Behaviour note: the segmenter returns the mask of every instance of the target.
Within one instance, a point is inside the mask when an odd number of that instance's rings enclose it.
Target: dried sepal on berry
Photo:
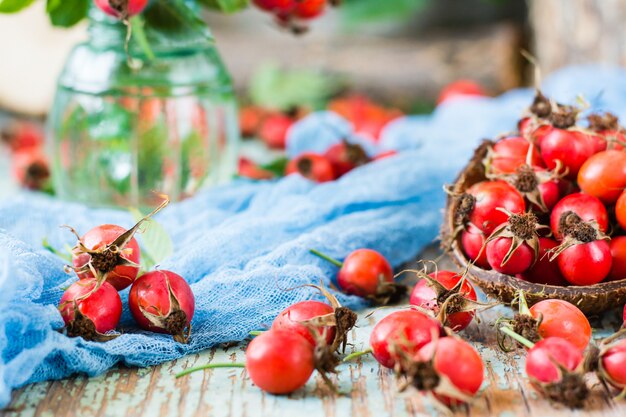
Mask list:
[[[98,332],[94,323],[91,319],[83,314],[78,307],[77,300],[68,303],[73,304],[72,309],[73,309],[74,319],[70,322],[66,324],[65,328],[66,334],[70,337],[82,337],[86,340],[90,341],[105,342],[116,338],[121,335],[119,334],[106,333],[106,334]],[[59,309],[65,308],[65,306],[60,304]]]
[[[550,251],[550,261],[554,261],[558,256],[566,250],[576,245],[590,243],[599,240],[610,240],[609,236],[602,232],[599,227],[598,223],[594,220],[586,222],[579,215],[572,211],[569,211],[562,214],[559,221],[559,230],[563,237],[561,244]]]
[[[322,281],[320,285],[308,284],[304,285],[317,289],[327,299],[334,311],[331,313],[298,322],[308,327],[311,335],[315,342],[314,352],[315,364],[315,368],[319,373],[327,386],[334,392],[338,391],[335,385],[329,378],[328,374],[337,372],[336,367],[342,362],[337,354],[340,350],[345,353],[347,342],[347,336],[349,332],[354,326],[357,320],[357,315],[350,309],[341,305],[337,298],[327,290]],[[329,327],[335,327],[335,336],[333,342],[329,345],[327,341],[326,330]],[[317,330],[324,327],[325,331],[321,333]]]
[[[597,346],[593,345],[589,348],[585,357],[585,370],[596,374],[600,381],[618,390],[615,399],[621,399],[626,398],[626,372],[623,371],[624,367],[622,359],[626,354],[626,329],[623,328],[612,335],[602,340]],[[617,361],[611,360],[613,355],[617,356]]]
[[[347,336],[350,331],[355,326],[357,319],[357,314],[347,307],[342,306],[338,299],[324,287],[323,282],[320,285],[308,284],[305,285],[317,289],[329,302],[334,311],[329,314],[302,321],[300,323],[310,326],[311,332],[316,339],[320,337],[320,333],[315,330],[324,327],[335,327],[335,337],[331,345],[326,347],[332,352],[344,352],[347,344]],[[325,337],[322,337],[326,346]]]
[[[426,264],[422,270],[408,270],[405,272],[414,272],[419,280],[424,280],[429,288],[434,292],[435,298],[435,303],[430,310],[443,325],[453,331],[459,331],[466,327],[466,323],[462,328],[456,328],[449,322],[448,318],[452,315],[459,313],[469,313],[473,316],[476,311],[483,310],[494,306],[496,304],[482,303],[474,299],[468,297],[469,294],[474,293],[472,285],[468,280],[467,277],[471,263],[469,263],[465,270],[461,273],[457,274],[460,278],[456,284],[449,289],[437,280],[438,272],[435,263],[435,272],[432,274],[428,274]],[[425,309],[420,306],[415,306],[423,310]]]
[[[524,291],[520,290],[510,305],[518,304],[518,312],[514,315],[512,319],[503,317],[499,318],[495,323],[495,327],[499,328],[503,325],[508,327],[516,334],[533,343],[538,342],[541,338],[539,331],[539,327],[542,321],[541,313],[538,318],[533,317],[529,308]],[[502,351],[507,352],[514,350],[516,346],[520,346],[520,343],[509,337],[504,332],[496,331],[496,340],[499,347]]]
[[[149,311],[139,303],[139,308],[144,317],[150,322],[152,326],[163,329],[168,333],[172,335],[174,340],[180,343],[188,343],[191,332],[191,324],[188,324],[188,317],[181,307],[180,303],[173,291],[169,279],[166,278],[168,294],[170,305],[170,311],[156,314]]]
[[[169,204],[170,199],[166,196],[161,196],[163,199],[162,203],[150,213],[137,222],[135,225],[121,234],[112,242],[101,247],[94,249],[89,248],[84,244],[83,239],[73,227],[65,225],[63,227],[68,228],[76,237],[78,241],[72,251],[73,256],[77,257],[85,254],[89,255],[89,260],[81,266],[66,266],[66,270],[72,270],[79,274],[89,273],[100,281],[105,281],[108,274],[112,272],[117,266],[130,266],[139,268],[138,264],[128,259],[125,255],[129,254],[127,246],[142,225],[148,220],[162,209]]]
[[[509,220],[496,228],[490,236],[484,242],[483,249],[492,241],[499,238],[510,238],[512,241],[509,249],[503,259],[502,265],[505,265],[511,258],[517,249],[524,244],[528,245],[534,253],[534,261],[536,261],[539,253],[539,237],[537,231],[548,228],[549,227],[539,224],[536,215],[531,212],[520,214],[514,214],[500,207],[499,210],[508,214]]]

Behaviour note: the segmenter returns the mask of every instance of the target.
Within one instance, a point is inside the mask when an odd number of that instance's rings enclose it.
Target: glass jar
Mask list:
[[[94,205],[149,207],[158,199],[157,193],[165,193],[173,201],[192,195],[201,187],[228,181],[235,172],[238,138],[237,110],[231,80],[215,47],[214,41],[206,25],[198,19],[193,3],[180,0],[153,0],[143,14],[144,24],[140,27],[133,25],[133,34],[125,52],[126,25],[107,16],[94,7],[89,12],[89,39],[74,48],[59,79],[55,100],[49,117],[48,130],[55,190],[61,198],[79,201]]]

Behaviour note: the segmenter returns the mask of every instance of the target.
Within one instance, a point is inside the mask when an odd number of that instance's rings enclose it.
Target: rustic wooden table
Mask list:
[[[236,362],[244,360],[244,346],[227,347],[217,348],[150,368],[136,369],[121,366],[95,378],[77,376],[63,380],[33,384],[16,391],[9,409],[0,412],[0,416],[13,417],[125,416],[130,417],[144,416],[157,417],[174,416],[225,417],[358,416],[429,416],[446,415],[427,398],[416,392],[397,393],[395,378],[390,371],[382,368],[369,356],[363,357],[353,363],[340,365],[339,374],[333,377],[343,394],[337,396],[331,395],[318,375],[309,381],[305,388],[289,396],[276,396],[265,394],[252,385],[244,369],[217,369],[198,372],[176,380],[173,375],[187,368],[210,362]],[[505,354],[496,348],[494,331],[491,325],[501,310],[480,312],[481,324],[473,323],[462,335],[480,351],[485,363],[485,380],[479,397],[470,407],[456,411],[457,416],[487,416],[508,417],[523,416],[542,417],[577,416],[584,417],[601,416],[626,417],[626,402],[616,402],[601,384],[593,377],[588,380],[593,391],[583,410],[572,411],[559,405],[550,404],[533,390],[523,372],[524,361],[523,352]],[[351,332],[351,352],[367,348],[370,330],[377,319],[389,313],[387,308],[366,319],[367,312],[361,312],[358,327]],[[599,330],[593,335],[600,338],[612,331],[610,324],[606,324],[607,330]]]

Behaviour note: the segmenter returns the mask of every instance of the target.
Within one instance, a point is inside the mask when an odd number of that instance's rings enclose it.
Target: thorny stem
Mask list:
[[[370,354],[374,351],[370,348],[367,349],[362,351],[354,352],[346,356],[342,361],[344,362],[348,362],[357,358],[365,355]]]
[[[310,249],[309,252],[314,255],[331,263],[340,268],[343,267],[343,263],[320,252],[314,249]]]
[[[182,377],[194,372],[207,369],[226,368],[245,368],[245,363],[211,363],[209,364],[203,365],[187,369],[175,375],[176,379]]]
[[[506,326],[503,326],[498,329],[503,333],[504,333],[518,342],[528,348],[532,348],[535,344],[527,339],[516,333],[510,328]]]

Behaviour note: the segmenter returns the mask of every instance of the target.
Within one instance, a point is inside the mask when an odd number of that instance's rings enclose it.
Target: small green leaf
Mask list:
[[[408,20],[415,12],[428,4],[431,0],[343,0],[340,10],[345,17],[347,23],[352,25],[359,24],[382,21],[399,21]]]
[[[311,70],[284,70],[271,64],[267,64],[260,68],[254,75],[250,84],[250,97],[255,104],[265,107],[287,111],[295,107],[303,106],[316,110],[324,107],[329,98],[338,93],[344,87],[344,82],[339,77]]]
[[[48,242],[47,238],[44,238],[42,242],[42,246],[47,250],[52,253],[64,260],[67,264],[72,264],[71,247],[69,251],[67,251],[67,247],[65,248],[67,252],[68,253],[63,253],[55,248]]]
[[[173,244],[168,234],[161,224],[150,218],[142,228],[144,230],[141,236],[142,246],[142,269],[149,270],[173,254]],[[141,220],[144,216],[137,208],[130,208],[129,210],[135,221]]]
[[[54,26],[63,27],[71,27],[86,17],[89,8],[90,0],[47,0],[46,10],[49,15],[50,20]]]
[[[221,11],[225,13],[234,13],[239,11],[247,7],[249,3],[249,0],[200,0],[203,6],[212,9]]]
[[[287,157],[280,157],[269,163],[261,166],[262,169],[270,172],[279,177],[285,176],[286,167],[289,161]]]
[[[0,0],[0,13],[16,13],[29,6],[35,1],[33,0]]]

